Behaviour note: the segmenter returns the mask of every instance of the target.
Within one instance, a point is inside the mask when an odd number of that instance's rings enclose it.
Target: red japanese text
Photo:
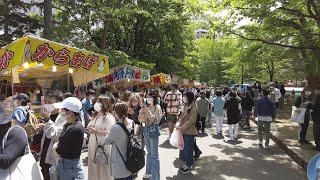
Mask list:
[[[35,53],[33,54],[32,59],[33,61],[36,60],[40,62],[41,62],[46,58],[49,56],[50,57],[52,57],[54,54],[55,53],[53,49],[46,43],[45,44],[38,46]]]

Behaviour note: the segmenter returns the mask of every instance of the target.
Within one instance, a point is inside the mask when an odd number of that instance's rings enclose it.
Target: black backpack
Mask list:
[[[129,139],[127,149],[127,159],[125,162],[124,159],[121,153],[117,147],[119,153],[126,167],[131,173],[135,174],[145,166],[145,153],[142,141],[139,137],[134,135],[134,130],[130,131],[132,132],[130,134],[128,130],[122,122],[117,122],[116,124],[120,126],[125,132],[128,135]]]

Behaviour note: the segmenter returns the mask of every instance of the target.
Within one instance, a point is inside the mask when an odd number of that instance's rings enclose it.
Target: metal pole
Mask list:
[[[88,91],[88,87],[87,76],[87,70],[86,72],[86,93]]]
[[[14,87],[13,74],[13,68],[11,68],[11,81],[12,95],[12,99],[14,95]],[[14,111],[14,106],[13,109]]]
[[[70,91],[70,82],[69,77],[70,79],[69,75],[70,77],[70,73],[68,73],[67,79],[68,89],[67,87],[68,91],[69,93]]]

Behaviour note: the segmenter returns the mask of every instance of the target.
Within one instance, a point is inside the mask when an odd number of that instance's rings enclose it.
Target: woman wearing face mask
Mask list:
[[[108,135],[112,125],[115,123],[115,119],[111,113],[112,109],[111,99],[108,97],[100,96],[97,101],[94,105],[94,111],[98,112],[97,116],[93,118],[93,120],[89,123],[88,128],[90,135],[88,147],[88,180],[113,180],[110,170],[110,162],[111,152],[110,145],[106,145],[105,140],[105,136]],[[108,162],[104,163],[94,163],[94,159],[97,146],[104,146],[106,155],[108,156]]]
[[[140,124],[139,120],[138,119],[139,114],[142,106],[141,103],[142,102],[141,99],[140,95],[137,93],[132,93],[129,98],[129,103],[128,118],[133,120],[135,123],[136,124]]]
[[[154,127],[154,123],[159,123],[160,119],[162,115],[162,111],[160,105],[158,104],[157,97],[156,93],[154,91],[150,91],[147,96],[146,99],[146,106],[143,107],[140,112],[139,117],[139,121],[145,124],[143,130],[144,128],[144,140],[146,145],[147,153],[146,172],[144,176],[142,177],[145,179],[160,180],[160,171],[159,154],[158,149],[159,141],[159,137],[150,137],[149,134],[150,130]]]
[[[82,107],[82,104],[80,100],[74,97],[69,97],[60,103],[55,105],[55,107],[62,109],[61,112],[66,115],[67,122],[64,126],[59,138],[59,141],[56,150],[57,154],[61,156],[60,157],[56,169],[58,176],[58,180],[66,180],[75,179],[80,180],[84,179],[84,174],[82,164],[82,160],[80,159],[81,153],[84,137],[84,129],[81,120],[80,115]]]
[[[195,143],[195,137],[198,133],[198,132],[195,126],[197,119],[198,112],[197,107],[194,101],[194,96],[193,92],[189,91],[186,91],[184,95],[183,100],[184,104],[182,112],[179,119],[180,119],[180,123],[179,127],[177,127],[181,132],[183,135],[184,145],[184,149],[180,151],[179,155],[179,159],[185,163],[179,170],[183,173],[188,173],[192,171],[193,159],[193,154]]]
[[[304,122],[303,124],[300,124],[298,132],[299,136],[299,138],[298,142],[301,144],[310,144],[310,143],[307,139],[306,141],[306,136],[309,124],[310,116],[310,109],[312,105],[311,104],[311,100],[310,96],[312,92],[308,88],[307,86],[306,86],[301,93],[301,95],[296,98],[295,102],[295,106],[298,107],[303,107],[307,108],[305,115]]]

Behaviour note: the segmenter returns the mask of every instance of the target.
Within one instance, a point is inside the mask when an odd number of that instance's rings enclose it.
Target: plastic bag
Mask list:
[[[307,109],[302,107],[298,108],[296,106],[292,106],[291,119],[292,122],[297,122],[295,123],[303,124],[304,122],[304,121],[306,110]]]
[[[275,123],[271,123],[270,127],[270,131],[277,132],[277,127]]]
[[[176,147],[180,150],[183,150],[184,148],[184,143],[182,133],[177,129],[175,129],[171,135],[170,140],[170,144],[175,147]]]

